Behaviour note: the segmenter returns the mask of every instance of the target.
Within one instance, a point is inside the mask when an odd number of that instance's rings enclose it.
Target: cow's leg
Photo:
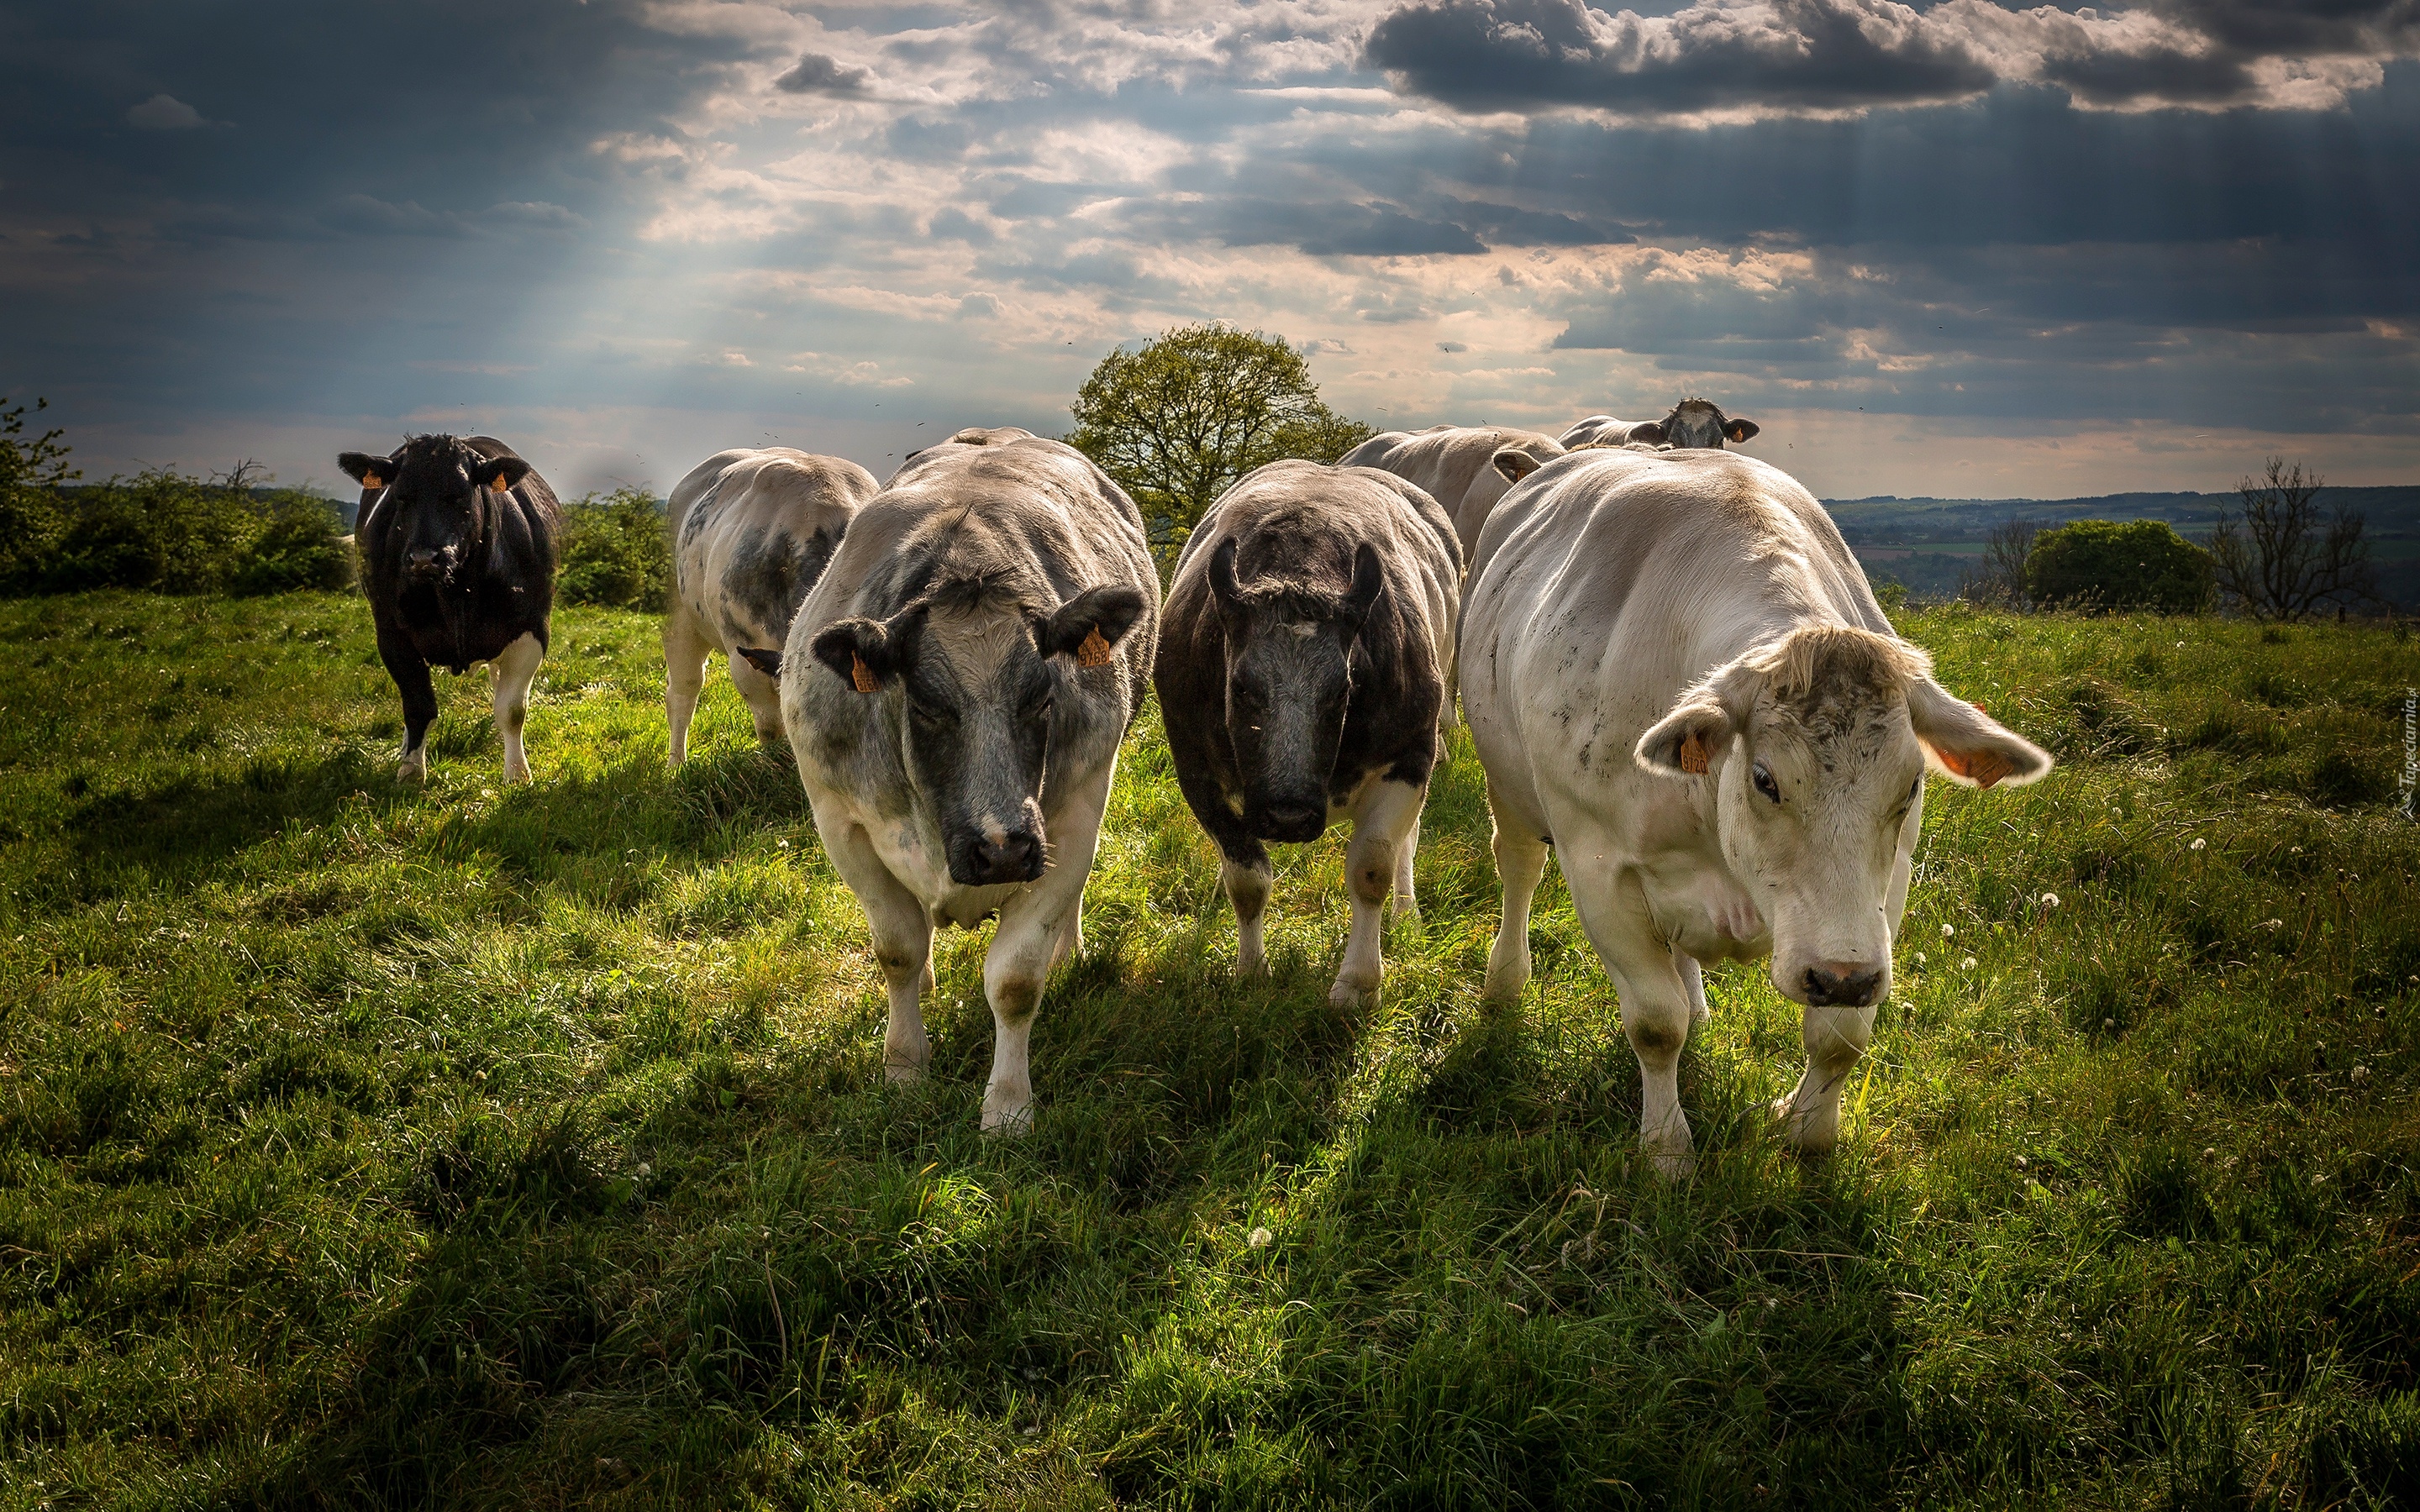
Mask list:
[[[1414,866],[1420,832],[1419,815],[1416,811],[1407,834],[1399,845],[1391,907],[1401,916],[1414,920],[1419,918],[1415,882]]]
[[[494,676],[493,717],[504,750],[504,779],[509,783],[527,782],[531,777],[523,739],[530,689],[544,656],[544,649],[534,634],[525,634],[509,643],[490,663]]]
[[[884,1044],[885,1074],[892,1082],[908,1083],[922,1080],[929,1060],[929,1043],[921,1011],[920,996],[934,985],[930,964],[933,936],[931,920],[913,893],[891,873],[861,826],[845,819],[825,825],[819,818],[817,826],[829,856],[865,911],[876,956],[884,975],[890,1007]]]
[[[1235,913],[1238,931],[1238,946],[1235,969],[1238,976],[1261,976],[1268,972],[1264,948],[1265,909],[1273,886],[1273,868],[1264,846],[1247,835],[1220,841],[1220,885]]]
[[[1711,1014],[1704,990],[1701,964],[1697,959],[1676,949],[1671,953],[1689,1000],[1689,1019],[1692,1029],[1702,1028],[1711,1022]]]
[[[1383,975],[1382,940],[1384,910],[1398,878],[1398,856],[1418,822],[1427,785],[1382,779],[1367,785],[1356,798],[1352,811],[1356,829],[1346,856],[1345,872],[1351,923],[1342,966],[1329,995],[1332,1006],[1360,1008],[1375,1001]]]
[[[1502,890],[1500,923],[1489,955],[1482,994],[1489,1000],[1508,1003],[1517,1000],[1532,972],[1528,935],[1532,900],[1544,873],[1548,847],[1538,836],[1540,826],[1510,820],[1498,809],[1495,815],[1493,848]]]
[[[685,763],[688,733],[702,692],[711,643],[685,604],[675,601],[667,614],[662,636],[667,675],[666,704],[669,738],[669,764],[675,768]],[[735,663],[735,679],[739,667]]]
[[[1641,1141],[1660,1177],[1676,1179],[1689,1175],[1694,1165],[1692,1134],[1677,1096],[1677,1069],[1690,1021],[1690,997],[1671,950],[1657,936],[1636,881],[1618,878],[1607,869],[1566,869],[1565,876],[1579,919],[1605,964],[1617,992],[1621,1024],[1639,1063],[1642,1079]],[[1590,854],[1565,835],[1566,854]]]
[[[983,1103],[981,1126],[985,1134],[1017,1134],[1031,1128],[1032,1098],[1029,1058],[1032,1027],[1057,946],[1078,912],[1095,854],[1100,825],[1113,778],[1114,758],[1105,771],[1070,795],[1064,808],[1046,819],[1051,859],[1043,877],[1001,906],[999,926],[985,963],[985,993],[996,1023],[994,1057]]]
[[[1080,892],[1054,948],[1050,966],[1054,970],[1082,950],[1082,902]]]
[[[1807,1054],[1807,1066],[1794,1091],[1773,1105],[1776,1115],[1782,1120],[1787,1137],[1801,1149],[1814,1154],[1830,1150],[1837,1142],[1844,1082],[1869,1045],[1877,1007],[1807,1006],[1804,1011],[1802,1036]]]
[[[769,746],[779,746],[784,738],[778,681],[760,671],[743,657],[732,656],[728,663],[733,682],[752,714],[755,733],[760,743]]]
[[[429,668],[403,632],[380,626],[376,640],[382,661],[401,694],[405,731],[397,776],[400,780],[418,782],[425,779],[427,771],[426,738],[439,712]]]

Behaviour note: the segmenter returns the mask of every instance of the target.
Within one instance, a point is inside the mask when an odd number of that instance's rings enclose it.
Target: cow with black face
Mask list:
[[[429,668],[440,665],[458,673],[487,662],[494,671],[493,711],[509,782],[529,779],[523,734],[530,687],[548,644],[560,520],[558,501],[547,483],[511,447],[492,437],[426,435],[409,438],[389,455],[343,452],[338,466],[364,487],[356,538],[380,654],[403,700],[405,733],[398,777],[411,781],[426,778],[426,735],[438,712]]]
[[[1188,540],[1172,582],[1156,674],[1173,764],[1189,807],[1220,849],[1222,883],[1238,914],[1238,970],[1264,971],[1264,915],[1273,875],[1264,842],[1311,841],[1341,817],[1355,822],[1345,867],[1353,920],[1331,1002],[1355,1007],[1373,999],[1381,982],[1380,918],[1387,904],[1415,910],[1413,870],[1420,810],[1438,748],[1459,600],[1461,559],[1452,519],[1424,490],[1377,469],[1282,461],[1250,473],[1222,496]]]
[[[949,441],[921,453],[854,515],[825,573],[796,614],[784,650],[743,649],[746,658],[779,678],[783,719],[825,849],[864,908],[891,998],[884,1058],[892,1080],[919,1080],[930,1057],[921,1010],[936,926],[1001,920],[984,967],[997,1041],[981,1121],[987,1132],[1020,1131],[1031,1119],[1030,1036],[1047,972],[1081,946],[1080,907],[1123,734],[1140,707],[1157,629],[1157,582],[1138,508],[1088,457],[1059,442],[1026,436],[1002,441]]]

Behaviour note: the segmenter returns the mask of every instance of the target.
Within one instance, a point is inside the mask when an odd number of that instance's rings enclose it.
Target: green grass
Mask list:
[[[1712,972],[1714,1022],[1686,1051],[1682,1088],[1705,1155],[1693,1183],[1663,1187],[1635,1154],[1637,1077],[1602,974],[1551,875],[1536,920],[1538,979],[1516,1014],[1475,1001],[1496,903],[1481,778],[1465,744],[1436,779],[1419,866],[1426,919],[1391,929],[1384,1006],[1342,1015],[1324,1000],[1345,925],[1335,840],[1281,856],[1269,984],[1232,981],[1233,927],[1150,715],[1130,742],[1088,908],[1089,953],[1054,980],[1034,1036],[1039,1126],[1012,1144],[975,1132],[990,1035],[976,933],[943,936],[931,1082],[897,1090],[879,1076],[881,994],[858,910],[821,856],[792,770],[756,751],[728,683],[710,684],[687,770],[665,775],[655,622],[614,610],[563,612],[529,723],[535,785],[505,791],[480,684],[448,682],[426,792],[391,780],[398,713],[356,599],[303,594],[240,603],[102,595],[0,604],[0,1507],[339,1505],[588,1506],[2384,1506],[2420,1502],[2420,835],[2392,809],[2405,685],[2420,681],[2420,647],[2376,630],[1925,612],[1903,622],[1953,687],[2060,752],[2059,772],[2013,795],[1933,790],[1895,996],[1829,1163],[1785,1154],[1761,1109],[1795,1078],[1796,1015],[1752,969]]]

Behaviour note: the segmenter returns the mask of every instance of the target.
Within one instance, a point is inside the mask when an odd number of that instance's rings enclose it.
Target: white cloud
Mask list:
[[[128,123],[138,130],[170,131],[195,130],[208,123],[193,106],[163,92],[129,108],[125,115]]]

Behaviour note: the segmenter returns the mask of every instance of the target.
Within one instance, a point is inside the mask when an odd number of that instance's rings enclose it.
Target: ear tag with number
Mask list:
[[[1078,648],[1078,662],[1079,666],[1094,667],[1109,665],[1113,658],[1110,644],[1102,637],[1098,625],[1094,625]]]
[[[861,693],[877,692],[879,685],[861,655],[852,654],[852,683],[855,690]]]
[[[1679,764],[1683,772],[1702,775],[1710,769],[1710,748],[1701,734],[1693,729],[1685,737],[1679,749]]]

